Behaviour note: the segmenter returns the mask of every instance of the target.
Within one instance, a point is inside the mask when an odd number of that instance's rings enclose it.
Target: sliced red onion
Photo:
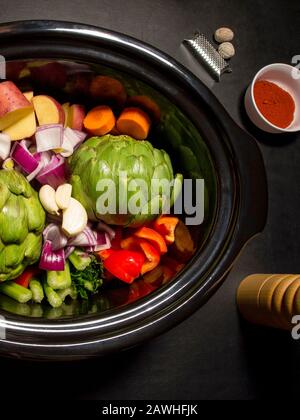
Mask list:
[[[74,149],[75,149],[86,139],[87,135],[88,134],[82,131],[77,130],[73,130],[73,133],[76,135],[77,139],[77,140],[74,145]]]
[[[97,226],[97,230],[107,232],[110,238],[110,240],[114,239],[116,234],[114,230],[109,226],[103,222],[98,222]]]
[[[11,140],[9,135],[2,133],[0,133],[0,158],[3,160],[7,159],[9,157],[11,148]]]
[[[94,252],[102,251],[103,250],[110,249],[111,247],[111,241],[109,235],[106,233],[105,232],[103,236],[102,234],[98,232],[97,235],[97,244],[94,248]]]
[[[69,246],[65,248],[65,259],[68,259],[71,254],[72,254],[75,249],[75,247],[73,246]]]
[[[73,132],[73,130],[67,127],[64,130],[63,140],[61,148],[63,150],[60,154],[64,157],[68,157],[72,155],[74,150],[74,144],[77,139],[76,135]]]
[[[68,245],[73,246],[84,247],[89,252],[93,252],[111,248],[111,243],[109,235],[105,232],[97,232],[88,227],[86,227],[82,232],[75,237],[68,241]]]
[[[84,230],[75,237],[69,240],[68,244],[72,246],[81,246],[79,247],[93,246],[97,245],[97,239],[96,235],[94,231],[88,227],[87,226]]]
[[[35,152],[33,156],[39,162],[38,166],[35,171],[34,171],[30,174],[27,176],[27,180],[30,182],[37,176],[46,165],[50,162],[51,158],[51,152],[40,152],[42,153]]]
[[[59,155],[53,155],[50,162],[41,170],[36,179],[43,185],[47,184],[51,186],[55,189],[61,184],[65,183],[66,178],[65,163],[64,158]]]
[[[43,125],[37,128],[35,136],[37,148],[37,152],[43,152],[55,149],[59,149],[61,147],[63,140],[63,134],[64,130],[62,124],[51,124],[47,125]]]
[[[61,155],[64,157],[68,157],[72,155],[74,151],[74,149],[80,145],[84,140],[86,138],[87,134],[77,130],[74,130],[68,127],[67,126],[64,130],[63,142],[61,148],[62,150]]]
[[[37,167],[35,171],[32,172],[26,177],[29,182],[31,182],[39,173],[43,168],[43,166],[42,162],[39,162]]]
[[[44,229],[43,233],[44,241],[50,241],[52,246],[52,250],[55,251],[66,247],[68,240],[64,233],[62,232],[60,228],[57,224],[51,223]]]
[[[84,247],[85,251],[89,253],[97,252],[111,248],[111,242],[108,234],[106,233],[104,233],[103,237],[100,233],[102,239],[98,238],[99,241],[97,245],[92,246]]]
[[[65,265],[65,254],[64,249],[56,250],[58,251],[53,251],[52,246],[50,241],[46,241],[44,244],[42,251],[42,254],[40,259],[39,268],[44,270],[51,271],[64,271]]]
[[[43,163],[43,166],[46,166],[49,162],[50,164],[51,159],[53,155],[52,152],[48,151],[44,151],[46,152],[40,152],[42,153],[35,152],[33,156],[34,156],[38,161]]]
[[[30,174],[36,170],[39,164],[38,160],[30,153],[27,147],[26,141],[22,141],[19,143],[20,142],[15,142],[11,151],[11,157],[15,162],[16,164],[20,166],[25,173]]]

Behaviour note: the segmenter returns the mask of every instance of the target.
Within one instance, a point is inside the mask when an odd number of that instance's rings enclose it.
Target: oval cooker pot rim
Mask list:
[[[2,312],[6,319],[0,321],[0,325],[6,329],[6,339],[0,339],[0,354],[40,360],[63,360],[87,358],[130,347],[159,334],[177,324],[202,305],[222,283],[240,252],[249,239],[264,229],[267,213],[267,187],[265,170],[261,154],[255,141],[236,124],[207,87],[185,68],[169,56],[150,46],[125,35],[91,26],[69,22],[49,21],[20,21],[0,25],[0,50],[7,60],[41,58],[72,59],[94,63],[101,62],[138,77],[161,92],[176,103],[200,131],[207,122],[197,119],[199,104],[205,108],[208,118],[214,121],[215,126],[212,140],[217,134],[220,141],[212,143],[209,134],[206,139],[216,170],[218,181],[218,203],[214,227],[204,249],[200,249],[175,280],[144,298],[123,308],[117,308],[95,316],[83,316],[77,319],[63,319],[54,321],[24,318]],[[208,123],[205,127],[208,133],[212,129]]]

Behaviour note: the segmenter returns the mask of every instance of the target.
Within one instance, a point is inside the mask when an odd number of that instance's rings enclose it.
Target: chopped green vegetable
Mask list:
[[[32,298],[33,302],[40,303],[41,303],[44,298],[44,293],[43,288],[39,280],[33,279],[31,279],[29,286],[30,289],[32,293]]]
[[[133,227],[140,226],[146,222],[152,221],[156,216],[152,210],[154,204],[157,208],[157,212],[162,213],[165,196],[160,188],[153,198],[150,193],[152,179],[161,180],[172,182],[174,178],[173,168],[169,155],[163,150],[156,149],[147,141],[138,141],[126,135],[114,136],[109,134],[102,137],[93,137],[80,146],[68,160],[69,167],[71,174],[72,194],[86,209],[90,220],[102,220],[106,223]],[[113,181],[117,191],[116,198],[116,212],[109,212],[106,208],[107,192],[100,193],[99,185],[102,181]],[[139,200],[141,207],[139,211],[131,213],[128,205],[137,194],[130,186],[130,180],[142,181],[147,188],[139,187],[142,198]],[[171,189],[170,206],[172,206],[182,183],[182,175],[178,174],[175,176],[176,182]],[[126,173],[126,177],[120,176],[121,172]],[[124,213],[124,209],[129,210]],[[138,182],[138,186],[142,184]]]
[[[91,263],[92,262],[92,258],[89,254],[84,252],[79,249],[75,249],[74,251],[69,257],[70,262],[71,262],[76,269],[77,270],[83,270],[88,267]]]
[[[14,170],[3,170],[0,170],[0,282],[13,279],[19,276],[27,266],[36,263],[40,256],[42,244],[42,232],[44,228],[45,220],[45,212],[41,205],[37,194],[23,175]]]
[[[48,271],[47,274],[47,282],[49,286],[55,290],[62,290],[67,288],[71,286],[71,280],[69,263],[66,261],[65,267],[65,271]]]
[[[6,311],[17,315],[26,316],[31,316],[31,307],[29,304],[25,303],[19,303],[9,297],[4,295],[0,295],[0,308]]]
[[[31,312],[31,317],[39,318],[43,317],[43,306],[38,303],[33,303],[35,304],[30,304]]]
[[[59,318],[63,315],[63,311],[61,306],[57,307],[48,308],[50,307],[48,307],[45,311],[44,316],[48,319],[54,319]]]
[[[0,292],[10,297],[20,303],[26,303],[32,299],[32,292],[26,288],[23,287],[14,282],[6,282],[1,284],[0,285]]]
[[[90,256],[91,261],[89,265],[85,269],[81,270],[76,269],[75,266],[71,268],[71,276],[73,284],[75,287],[77,292],[82,299],[88,299],[90,294],[94,294],[98,291],[101,286],[103,282],[103,267],[102,262],[98,260],[95,256]],[[86,257],[84,254],[82,257],[83,261],[81,265],[82,267],[86,261]],[[78,267],[80,265],[78,261],[76,261]]]
[[[59,308],[62,304],[63,303],[62,300],[58,294],[54,289],[49,286],[47,282],[45,282],[44,285],[44,291],[48,301],[50,305],[54,308]]]
[[[66,297],[69,296],[74,300],[77,298],[77,292],[75,287],[73,286],[67,288],[66,289],[57,291],[57,293],[62,300],[63,301],[65,301]]]

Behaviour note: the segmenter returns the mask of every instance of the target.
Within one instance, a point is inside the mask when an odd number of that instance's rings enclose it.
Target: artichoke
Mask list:
[[[128,136],[117,136],[107,135],[102,137],[93,137],[80,146],[77,150],[69,159],[70,181],[73,187],[73,197],[82,203],[87,211],[90,220],[102,220],[109,224],[131,227],[136,227],[152,220],[164,209],[166,196],[161,188],[156,194],[151,193],[152,180],[166,180],[170,183],[174,178],[172,164],[169,156],[165,151],[156,149],[147,141],[138,141]],[[110,180],[114,183],[116,192],[115,199],[115,212],[103,211],[103,207],[99,206],[99,200],[104,193],[99,186],[99,181]],[[130,203],[138,191],[129,186],[141,179],[148,189],[140,187],[140,211],[131,211]],[[182,181],[182,176],[177,174],[175,184],[170,189],[171,194],[168,198],[168,203],[171,207],[177,195],[181,191]],[[126,172],[126,178],[122,175]]]
[[[13,279],[20,275],[28,265],[34,264],[39,259],[42,245],[42,232],[44,228],[45,220],[45,212],[41,205],[37,194],[23,175],[13,170],[6,170],[4,169],[0,171],[0,282]]]

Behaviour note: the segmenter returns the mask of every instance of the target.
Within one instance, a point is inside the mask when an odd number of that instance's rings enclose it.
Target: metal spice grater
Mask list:
[[[219,81],[222,74],[226,72],[231,72],[232,70],[229,65],[221,56],[218,52],[203,34],[196,32],[193,38],[184,40],[183,43],[188,49],[197,59],[199,61],[204,64],[206,68],[215,80]]]

